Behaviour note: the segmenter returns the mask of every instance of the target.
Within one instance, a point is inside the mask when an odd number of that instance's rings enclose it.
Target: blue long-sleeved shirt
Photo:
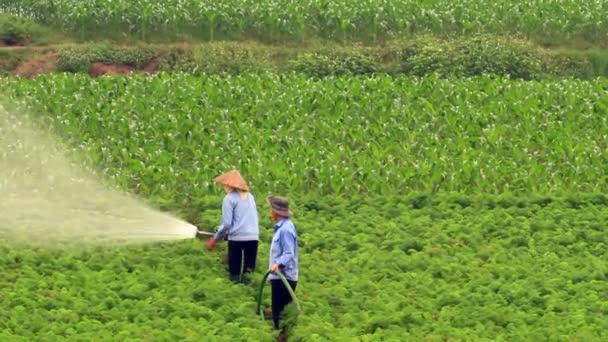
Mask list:
[[[222,211],[222,222],[215,236],[216,239],[221,239],[228,233],[228,240],[237,241],[255,241],[259,240],[259,221],[257,209],[254,196],[250,193],[242,200],[238,191],[234,191],[229,193],[224,197]]]
[[[274,232],[270,249],[269,268],[273,265],[277,263],[281,265],[280,270],[288,280],[297,281],[299,273],[298,247],[297,242],[297,232],[292,220],[285,218],[275,224]],[[271,273],[268,278],[271,279],[279,279],[279,276]]]

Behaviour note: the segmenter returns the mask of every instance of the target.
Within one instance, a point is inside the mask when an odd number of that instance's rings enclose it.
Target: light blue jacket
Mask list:
[[[259,241],[259,222],[257,209],[254,196],[248,192],[246,199],[241,199],[239,191],[234,191],[229,193],[224,197],[222,211],[222,222],[215,236],[216,239],[221,239],[228,233],[228,240],[237,241]]]
[[[285,218],[275,224],[274,232],[270,249],[269,269],[275,264],[277,263],[281,265],[280,270],[288,280],[294,281],[298,281],[299,269],[297,235],[296,229],[291,219]],[[280,279],[278,275],[270,274],[268,279]]]

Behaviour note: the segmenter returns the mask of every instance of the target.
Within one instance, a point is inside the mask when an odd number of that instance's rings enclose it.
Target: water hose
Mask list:
[[[261,282],[259,289],[256,311],[260,316],[264,321],[264,315],[262,307],[263,292],[267,277],[273,272],[268,271],[264,276]],[[281,272],[277,270],[276,273],[277,274],[288,291],[293,301],[296,305],[299,314],[302,310],[300,304],[293,290],[285,277]]]
[[[208,238],[214,237],[215,233],[211,232],[201,231],[197,229],[195,234],[195,238],[197,238],[201,240],[210,239]]]

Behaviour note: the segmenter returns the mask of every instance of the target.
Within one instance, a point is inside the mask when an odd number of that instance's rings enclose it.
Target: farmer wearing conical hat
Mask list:
[[[279,321],[281,313],[286,305],[290,303],[292,299],[287,289],[276,273],[278,270],[284,275],[294,292],[295,291],[298,279],[299,270],[298,259],[297,233],[296,228],[291,219],[293,214],[289,207],[289,202],[287,198],[279,196],[271,196],[268,199],[272,217],[276,223],[274,230],[270,251],[269,260],[269,268],[272,273],[268,276],[271,284],[272,312],[275,328],[279,330]]]
[[[238,170],[233,170],[217,177],[215,181],[224,186],[227,193],[223,200],[222,213],[222,221],[220,226],[214,237],[207,242],[207,246],[211,251],[215,246],[217,241],[223,239],[227,234],[228,238],[228,259],[230,278],[233,282],[249,283],[249,279],[246,275],[255,269],[259,237],[259,222],[256,204],[254,196],[249,192],[249,188],[246,182]],[[244,268],[242,280],[240,275],[243,264],[242,260],[244,260]]]

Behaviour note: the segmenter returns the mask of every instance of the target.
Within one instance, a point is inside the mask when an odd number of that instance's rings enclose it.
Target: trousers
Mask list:
[[[291,296],[283,283],[280,279],[271,279],[271,285],[272,313],[275,329],[279,329],[280,316],[283,310],[292,300]],[[289,284],[295,293],[297,283],[296,281],[287,280]]]
[[[239,278],[244,264],[243,274],[255,271],[258,246],[258,240],[248,241],[234,241],[228,240],[228,260],[229,272],[232,278]]]

